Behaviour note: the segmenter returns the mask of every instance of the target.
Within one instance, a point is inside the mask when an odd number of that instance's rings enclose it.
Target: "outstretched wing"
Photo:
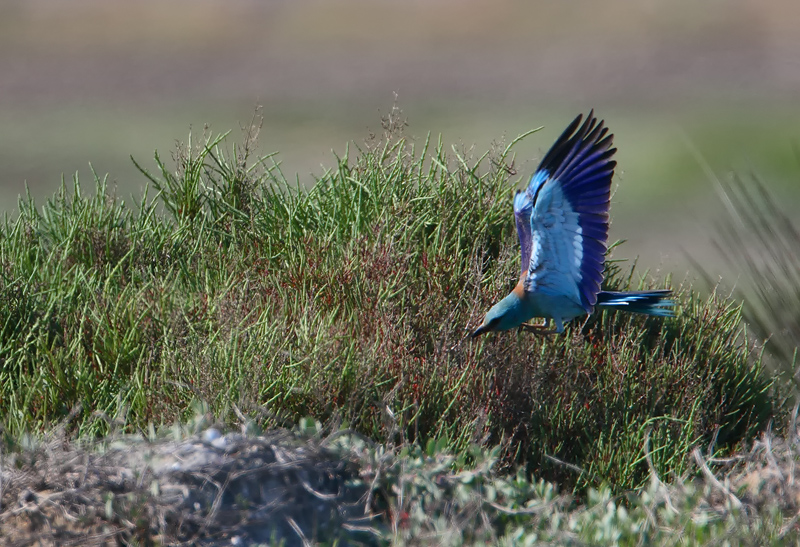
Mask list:
[[[616,162],[611,159],[617,149],[611,148],[613,137],[591,111],[582,125],[580,115],[572,122],[544,157],[532,178],[525,194],[531,208],[530,227],[531,248],[525,285],[525,291],[536,291],[568,297],[589,313],[596,302],[601,283],[608,235],[608,217],[611,181]]]

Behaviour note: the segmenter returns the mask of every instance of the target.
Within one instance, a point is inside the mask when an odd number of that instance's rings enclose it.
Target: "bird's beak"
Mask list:
[[[476,330],[471,333],[471,338],[475,338],[480,335],[491,330],[488,326],[489,325],[480,325]]]

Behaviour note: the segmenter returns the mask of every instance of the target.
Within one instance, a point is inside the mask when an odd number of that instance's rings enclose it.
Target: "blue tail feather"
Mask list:
[[[674,317],[675,313],[674,308],[676,303],[671,297],[671,290],[653,290],[651,291],[623,292],[601,291],[597,296],[597,306],[601,306],[624,311],[644,314],[663,317]]]

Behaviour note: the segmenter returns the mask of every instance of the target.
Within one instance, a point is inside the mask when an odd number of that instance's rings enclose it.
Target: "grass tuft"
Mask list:
[[[720,196],[726,206],[728,214],[718,227],[716,246],[729,265],[738,275],[735,294],[745,302],[744,315],[752,335],[762,342],[767,341],[765,348],[771,357],[770,368],[780,379],[780,386],[788,389],[795,400],[800,390],[800,372],[797,367],[797,349],[800,345],[800,323],[798,313],[800,306],[800,230],[779,204],[762,180],[752,173],[748,178],[736,174],[718,185]]]

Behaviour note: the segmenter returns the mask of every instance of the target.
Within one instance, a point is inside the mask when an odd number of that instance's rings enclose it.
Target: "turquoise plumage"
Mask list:
[[[612,292],[600,291],[607,247],[611,181],[616,163],[612,158],[617,149],[612,148],[613,136],[590,112],[583,124],[581,115],[575,118],[544,157],[524,192],[518,192],[514,199],[514,213],[521,250],[521,274],[518,283],[511,293],[489,310],[481,325],[472,333],[473,337],[486,332],[507,330],[519,326],[541,334],[562,333],[565,321],[590,313],[598,306],[658,316],[673,316],[674,301],[669,298],[671,291]],[[534,317],[553,319],[555,330],[524,324]]]

